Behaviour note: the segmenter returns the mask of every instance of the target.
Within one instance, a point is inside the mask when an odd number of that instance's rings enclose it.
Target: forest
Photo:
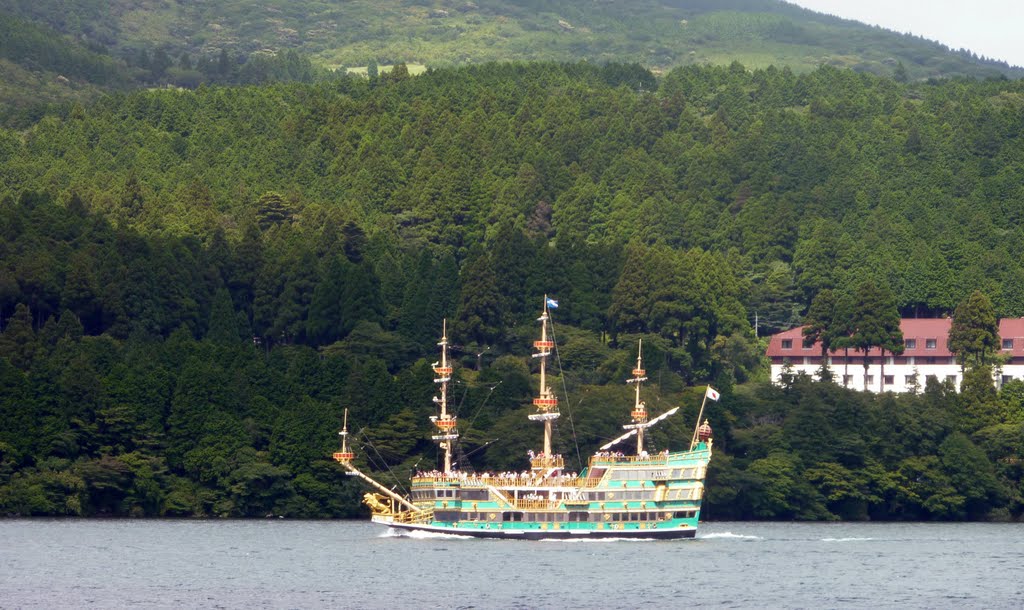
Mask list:
[[[679,68],[659,78],[637,65],[504,64],[437,70],[413,78],[401,66],[379,77],[118,94],[43,117],[25,130],[0,130],[0,515],[355,516],[361,489],[331,461],[343,410],[349,408],[363,466],[401,479],[437,460],[427,424],[440,323],[448,318],[458,360],[456,390],[465,459],[480,469],[522,468],[540,436],[524,419],[535,384],[527,356],[543,294],[557,296],[558,390],[565,405],[558,450],[579,460],[618,432],[632,404],[625,384],[639,338],[644,338],[650,410],[684,407],[651,438],[662,449],[690,435],[704,383],[722,389],[722,401],[708,413],[717,435],[704,516],[713,519],[1013,519],[1021,513],[1024,383],[975,393],[933,383],[914,396],[869,395],[800,376],[769,386],[762,358],[765,334],[803,323],[821,293],[851,294],[866,281],[885,288],[893,307],[907,316],[947,315],[979,290],[1000,317],[1024,315],[1021,221],[1023,89],[1019,81],[959,79],[912,83],[827,67],[803,75],[776,68],[749,71],[740,64]]]

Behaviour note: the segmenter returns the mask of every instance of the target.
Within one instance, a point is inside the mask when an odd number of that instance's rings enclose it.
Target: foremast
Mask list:
[[[640,391],[641,383],[647,380],[646,373],[642,366],[642,338],[638,345],[638,353],[636,367],[632,370],[633,377],[627,380],[627,383],[632,383],[635,387],[635,401],[632,413],[632,425],[625,426],[626,430],[632,428],[636,430],[637,436],[637,456],[642,455],[644,451],[644,431],[647,426],[648,416],[645,405],[640,399]]]
[[[433,440],[438,441],[444,455],[444,474],[450,474],[452,470],[452,457],[453,443],[458,437],[456,418],[447,411],[447,401],[448,387],[453,370],[449,359],[446,320],[444,320],[441,340],[438,344],[441,348],[441,360],[432,364],[433,371],[437,376],[433,381],[440,386],[440,396],[434,396],[433,401],[439,405],[441,415],[431,416],[431,420],[438,429],[438,433],[432,436]]]
[[[541,324],[541,334],[540,339],[534,342],[534,348],[538,351],[531,356],[540,359],[540,385],[539,396],[533,399],[533,404],[536,408],[536,412],[527,416],[530,420],[543,422],[544,426],[543,450],[540,455],[531,455],[531,467],[535,470],[555,471],[560,470],[565,466],[562,457],[553,453],[552,446],[552,435],[553,421],[561,417],[558,409],[558,399],[547,383],[546,363],[548,357],[555,346],[554,340],[549,339],[548,325],[550,321],[549,306],[552,302],[545,294],[543,301],[542,315],[537,319]]]
[[[349,433],[347,429],[348,408],[345,408],[343,428],[339,433],[341,437],[341,450],[333,454],[333,459],[338,462],[347,469],[350,475],[359,477],[398,503],[413,511],[421,512],[421,509],[412,504],[405,498],[394,492],[362,472],[352,464],[355,454],[349,448],[347,444],[347,437]],[[375,513],[381,510],[385,510],[382,505],[370,503],[367,498],[365,502],[373,508]],[[367,494],[368,497],[374,494]]]

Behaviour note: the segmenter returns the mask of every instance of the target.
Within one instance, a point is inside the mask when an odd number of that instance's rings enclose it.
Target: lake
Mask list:
[[[496,541],[442,537],[402,537],[367,522],[262,520],[237,521],[135,520],[0,520],[0,608],[184,608],[633,608],[637,607],[792,608],[999,608],[1024,606],[1024,524],[717,523],[703,523],[695,541]]]

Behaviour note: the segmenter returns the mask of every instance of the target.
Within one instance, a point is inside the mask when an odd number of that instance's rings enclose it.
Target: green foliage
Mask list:
[[[956,356],[962,367],[974,369],[990,363],[993,356],[1000,346],[998,331],[998,322],[993,304],[987,296],[979,291],[974,291],[970,297],[956,308],[949,335],[949,348]]]
[[[328,459],[345,406],[361,429],[359,454],[400,473],[437,458],[425,422],[434,388],[429,363],[445,317],[459,370],[452,405],[466,427],[464,448],[478,468],[520,469],[539,432],[523,420],[535,383],[524,361],[541,297],[549,293],[562,303],[554,315],[564,369],[550,384],[568,390],[558,443],[567,457],[577,451],[569,432],[575,426],[581,457],[618,433],[633,398],[619,385],[635,362],[636,338],[644,337],[648,408],[693,403],[688,384],[716,383],[724,397],[709,415],[717,433],[706,514],[724,518],[980,518],[1020,512],[1019,429],[1024,393],[1016,382],[995,393],[988,368],[972,371],[961,393],[932,380],[919,396],[869,396],[790,375],[782,388],[760,386],[760,348],[749,322],[757,311],[762,330],[808,320],[836,347],[867,346],[899,353],[898,313],[942,314],[977,290],[992,294],[994,315],[1021,315],[1021,279],[1019,187],[1021,83],[952,81],[910,85],[825,67],[807,74],[728,67],[677,68],[659,81],[635,66],[497,64],[369,80],[344,78],[321,84],[142,92],[111,97],[0,137],[0,511],[11,514],[349,516],[358,511],[358,489]],[[690,425],[668,422],[649,442],[674,447]]]

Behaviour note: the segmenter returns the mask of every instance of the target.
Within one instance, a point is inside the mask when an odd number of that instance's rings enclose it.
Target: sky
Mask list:
[[[966,48],[978,54],[1024,67],[1024,0],[786,0],[791,3],[816,11],[879,26],[899,32],[907,32],[940,42],[953,49]]]

